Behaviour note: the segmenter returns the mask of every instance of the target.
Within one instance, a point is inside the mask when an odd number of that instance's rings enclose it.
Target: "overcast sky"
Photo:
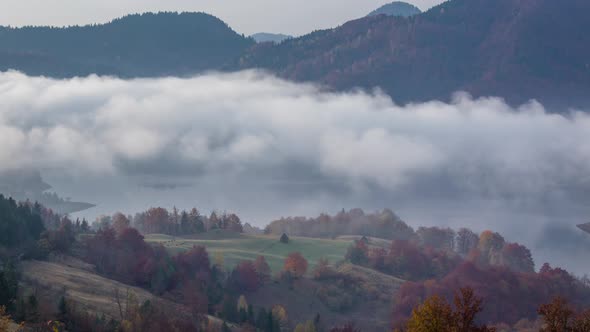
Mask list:
[[[240,33],[249,34],[260,32],[273,32],[300,35],[317,29],[333,27],[349,20],[363,16],[390,0],[316,0],[312,1],[288,0],[122,0],[1,0],[0,5],[0,25],[20,26],[25,25],[52,25],[57,26],[106,22],[114,18],[131,13],[150,11],[203,11],[218,16]],[[409,0],[415,5],[424,10],[442,2],[442,0]]]

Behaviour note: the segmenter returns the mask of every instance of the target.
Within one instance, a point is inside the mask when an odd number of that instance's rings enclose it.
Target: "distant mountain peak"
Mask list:
[[[257,33],[250,36],[252,38],[258,43],[266,42],[279,43],[280,43],[285,40],[293,38],[293,36],[282,34],[272,33],[260,32],[262,33]]]
[[[383,15],[390,16],[409,17],[420,14],[421,10],[415,6],[411,4],[404,2],[399,1],[395,1],[385,5],[375,10],[366,16],[372,16]]]

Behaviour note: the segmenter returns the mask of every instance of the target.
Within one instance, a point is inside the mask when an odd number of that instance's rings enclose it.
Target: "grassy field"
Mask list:
[[[273,272],[277,272],[282,269],[284,260],[291,252],[300,252],[308,261],[310,271],[320,258],[327,258],[332,264],[344,259],[346,251],[353,241],[348,239],[337,239],[333,240],[295,237],[291,237],[288,244],[279,243],[279,236],[250,235],[220,232],[210,232],[189,238],[183,237],[173,237],[166,235],[146,235],[146,241],[153,243],[160,243],[174,253],[189,249],[196,245],[205,246],[210,254],[212,261],[222,255],[225,267],[231,268],[243,260],[254,260],[261,255],[265,257]]]

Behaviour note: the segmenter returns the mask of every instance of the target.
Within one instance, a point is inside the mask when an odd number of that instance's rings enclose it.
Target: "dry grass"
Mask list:
[[[56,304],[62,296],[80,310],[92,313],[104,314],[109,318],[120,319],[119,308],[116,302],[116,290],[119,290],[122,305],[124,310],[124,300],[128,291],[136,297],[139,303],[149,300],[163,307],[182,309],[179,305],[157,297],[143,289],[132,287],[116,281],[102,277],[86,269],[82,269],[71,264],[39,261],[24,261],[22,265],[23,285],[30,291],[36,291],[46,298],[53,299]]]

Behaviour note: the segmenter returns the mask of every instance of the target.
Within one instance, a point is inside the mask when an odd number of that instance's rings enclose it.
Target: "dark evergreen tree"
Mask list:
[[[14,265],[11,263],[7,263],[4,268],[0,272],[0,306],[5,306],[10,310],[14,310],[14,302],[18,293],[18,280],[16,271]]]
[[[280,238],[280,242],[285,244],[289,243],[289,238],[286,233],[283,233],[281,237]]]

